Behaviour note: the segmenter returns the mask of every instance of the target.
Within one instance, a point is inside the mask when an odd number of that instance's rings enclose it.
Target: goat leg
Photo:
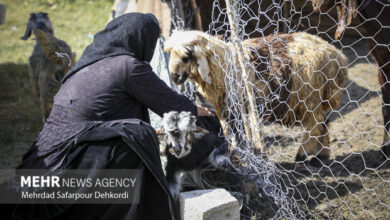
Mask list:
[[[330,155],[329,141],[329,134],[328,129],[326,124],[325,123],[322,127],[321,136],[318,138],[319,140],[317,144],[316,150],[317,152],[316,156],[311,159],[309,164],[315,167],[320,167],[324,164],[321,162],[328,159]]]
[[[307,112],[307,114],[303,121],[304,127],[306,131],[300,147],[296,156],[296,162],[303,161],[305,160],[308,155],[316,155],[319,138],[323,129],[323,125],[321,124],[317,124],[317,121],[323,121],[323,117],[322,115],[317,113],[315,118],[314,113],[311,113]],[[322,145],[320,144],[321,145],[321,149],[322,149]]]

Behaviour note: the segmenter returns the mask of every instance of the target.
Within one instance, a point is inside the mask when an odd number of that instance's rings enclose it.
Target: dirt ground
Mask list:
[[[270,160],[277,163],[282,171],[289,174],[290,179],[300,193],[295,193],[294,197],[302,205],[302,209],[307,210],[308,218],[329,219],[390,219],[390,162],[381,160],[378,151],[381,145],[383,136],[383,123],[382,119],[380,94],[377,77],[377,67],[368,55],[364,45],[355,45],[352,49],[348,47],[344,48],[344,52],[348,56],[350,64],[348,77],[340,106],[330,117],[329,129],[332,153],[331,160],[326,161],[324,166],[319,170],[315,170],[301,166],[295,166],[294,159],[303,134],[299,127],[287,128],[277,125],[268,126],[264,127],[265,135],[265,142],[269,148]],[[0,65],[0,169],[13,168],[20,163],[22,156],[33,142],[42,127],[38,99],[33,96],[29,82],[27,65],[4,63]]]

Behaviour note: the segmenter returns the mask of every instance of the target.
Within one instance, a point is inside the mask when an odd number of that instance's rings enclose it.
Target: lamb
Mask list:
[[[26,28],[25,35],[21,37],[22,40],[26,40],[30,37],[32,32],[33,32],[36,38],[36,44],[32,54],[29,59],[29,71],[30,79],[33,89],[35,95],[40,98],[43,124],[49,116],[53,103],[53,99],[61,84],[61,80],[67,71],[69,71],[74,64],[75,54],[73,54],[69,45],[65,42],[54,37],[54,28],[52,23],[49,18],[47,13],[40,12],[31,14]]]
[[[342,52],[319,37],[302,32],[272,35],[266,37],[249,39],[242,42],[246,57],[253,65],[257,72],[252,79],[254,84],[257,88],[255,92],[257,106],[265,106],[265,111],[260,116],[265,120],[278,122],[289,126],[300,123],[306,130],[303,141],[296,156],[296,161],[304,161],[308,155],[316,155],[318,159],[328,159],[330,154],[328,129],[324,122],[326,113],[338,106],[347,74],[347,59]],[[237,58],[230,60],[225,60],[228,54],[235,54],[231,51],[232,45],[215,37],[199,31],[174,31],[171,36],[165,43],[165,51],[170,53],[169,70],[173,81],[177,84],[181,84],[188,79],[195,83],[199,92],[213,105],[226,135],[227,131],[225,121],[231,121],[223,111],[226,105],[225,73],[222,68],[227,65],[229,61],[238,66]],[[280,97],[271,101],[266,99],[275,93]]]
[[[218,135],[219,130],[215,130],[211,129],[211,133],[207,130],[196,125],[197,121],[200,126],[219,123],[217,119],[212,117],[199,117],[198,119],[189,112],[180,112],[173,111],[164,114],[162,122],[163,130],[167,144],[165,151],[167,156],[166,175],[170,190],[174,198],[177,199],[181,189],[181,181],[180,176],[181,172],[188,172],[200,169],[207,164],[211,164],[213,167],[234,172],[234,169],[230,163],[229,156],[230,156],[227,142],[224,137]]]

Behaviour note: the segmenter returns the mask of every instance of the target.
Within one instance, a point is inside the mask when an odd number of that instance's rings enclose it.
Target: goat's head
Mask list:
[[[28,22],[24,36],[21,37],[22,40],[26,40],[31,36],[31,32],[37,29],[40,29],[46,32],[48,32],[54,34],[54,29],[53,25],[48,16],[48,13],[41,12],[39,13],[31,13],[30,15],[29,22]]]
[[[165,113],[163,117],[162,124],[164,132],[167,136],[166,140],[170,148],[169,152],[176,157],[179,158],[185,157],[187,155],[191,152],[191,147],[193,142],[198,135],[208,134],[208,131],[196,126],[196,117],[190,114],[192,112],[180,112],[172,111],[168,113]]]
[[[196,81],[196,79],[201,79],[207,83],[211,83],[210,74],[210,69],[208,64],[207,55],[207,45],[209,40],[207,35],[205,33],[198,31],[174,31],[169,39],[165,42],[165,46],[164,51],[170,53],[169,69],[170,73],[172,79],[175,84],[182,84],[189,78]]]

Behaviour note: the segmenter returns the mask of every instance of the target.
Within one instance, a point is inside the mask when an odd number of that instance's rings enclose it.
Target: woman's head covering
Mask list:
[[[132,13],[128,13],[117,18],[108,23],[104,30],[101,31],[96,34],[92,43],[86,48],[77,64],[63,77],[62,82],[63,83],[70,77],[79,70],[104,58],[122,55],[129,55],[141,61],[145,61],[150,62],[153,56],[154,51],[160,32],[158,21],[153,14]]]

